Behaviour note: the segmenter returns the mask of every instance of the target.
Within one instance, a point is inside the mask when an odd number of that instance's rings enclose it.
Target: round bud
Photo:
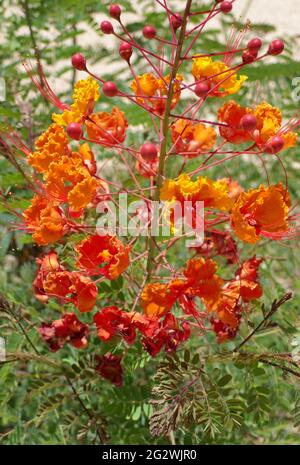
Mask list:
[[[198,82],[195,87],[194,90],[195,94],[199,97],[203,98],[206,97],[210,89],[208,83],[204,82]]]
[[[241,119],[240,124],[243,130],[250,132],[255,130],[257,126],[257,120],[255,116],[251,114],[245,114]]]
[[[254,38],[248,42],[247,47],[249,51],[254,52],[258,52],[262,46],[262,42],[260,38]]]
[[[224,13],[229,13],[232,9],[232,3],[229,1],[223,1],[220,5],[220,10]]]
[[[257,53],[252,51],[246,50],[245,50],[242,55],[242,59],[244,64],[248,64],[253,63],[257,56]]]
[[[79,53],[77,53],[73,55],[71,59],[72,65],[74,68],[81,71],[86,70],[86,61],[83,55]]]
[[[171,26],[172,26],[174,30],[176,30],[181,27],[182,23],[182,17],[178,14],[173,14],[170,19]]]
[[[78,123],[71,123],[66,127],[66,131],[68,135],[71,139],[78,140],[80,140],[82,137],[83,133],[81,125]]]
[[[284,141],[282,137],[278,136],[274,136],[266,145],[265,148],[265,152],[269,154],[276,154],[280,152],[283,149],[284,145]]]
[[[268,50],[268,54],[273,55],[278,55],[282,53],[285,47],[285,45],[283,41],[278,39],[273,41],[272,41],[270,45]]]
[[[120,20],[121,12],[121,7],[119,5],[115,4],[111,5],[110,5],[109,9],[109,13],[111,17],[117,20]]]
[[[112,23],[109,21],[102,21],[100,25],[100,27],[101,31],[105,34],[111,34],[115,31],[114,30]]]
[[[157,157],[158,153],[157,149],[155,145],[151,143],[146,143],[140,147],[140,153],[143,159],[148,162],[153,162]]]
[[[132,54],[132,46],[128,43],[126,42],[122,42],[120,45],[119,49],[119,53],[122,58],[128,62]]]
[[[106,82],[105,82],[102,88],[102,90],[105,96],[109,97],[113,97],[117,95],[118,93],[118,89],[115,83],[111,82],[112,81],[108,81]]]
[[[143,36],[148,39],[152,39],[156,37],[157,32],[155,28],[156,27],[154,27],[150,25],[146,25],[143,29]]]

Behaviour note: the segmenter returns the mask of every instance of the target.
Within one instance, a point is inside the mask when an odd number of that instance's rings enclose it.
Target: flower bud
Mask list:
[[[146,143],[140,147],[140,153],[143,159],[148,162],[153,162],[157,157],[157,153],[158,155],[157,149],[155,145],[151,143]]]
[[[68,135],[71,139],[78,140],[80,140],[82,137],[83,133],[81,125],[78,123],[71,123],[66,127],[66,131]]]
[[[148,39],[151,39],[155,38],[157,33],[156,28],[150,25],[146,25],[143,29],[143,36]]]
[[[108,97],[113,97],[117,95],[118,93],[118,89],[115,83],[111,82],[112,81],[109,81],[105,82],[102,88],[103,94]]]
[[[120,20],[121,12],[121,7],[119,5],[115,4],[111,5],[110,4],[109,11],[109,15],[113,18],[119,21]]]
[[[132,54],[132,46],[128,43],[126,42],[122,42],[120,45],[119,49],[119,53],[122,58],[128,62]]]
[[[270,45],[268,50],[268,54],[273,55],[278,55],[282,53],[285,47],[285,45],[283,41],[278,39],[273,41],[272,41]]]
[[[182,23],[182,17],[178,14],[173,14],[170,19],[171,26],[172,26],[174,30],[176,30],[181,27]]]
[[[195,94],[199,97],[203,98],[206,97],[210,89],[208,83],[204,82],[198,82],[195,87],[194,90]]]
[[[257,57],[257,52],[246,50],[245,50],[242,55],[242,59],[244,64],[249,64],[254,62]]]
[[[249,41],[247,45],[247,49],[252,52],[258,52],[262,46],[262,42],[260,38],[253,38],[253,39]]]
[[[74,68],[81,71],[86,70],[86,61],[83,55],[79,53],[77,53],[73,55],[71,59],[72,65]]]
[[[229,13],[232,9],[232,3],[229,1],[223,1],[220,5],[220,10],[224,13]]]
[[[241,119],[240,124],[243,130],[250,132],[255,130],[257,126],[257,120],[255,116],[251,114],[245,114]]]
[[[100,25],[100,27],[101,31],[105,34],[111,34],[115,31],[114,30],[112,23],[109,21],[102,21]]]
[[[278,136],[274,136],[266,145],[264,151],[269,154],[276,154],[280,152],[283,149],[284,145],[284,141],[282,137]]]

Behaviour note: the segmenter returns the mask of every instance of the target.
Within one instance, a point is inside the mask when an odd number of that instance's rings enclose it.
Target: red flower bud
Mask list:
[[[157,153],[157,149],[155,145],[151,143],[145,143],[140,149],[140,153],[143,159],[149,162],[153,162],[157,157],[158,151]]]
[[[258,52],[262,46],[262,42],[260,38],[254,38],[248,42],[247,47],[249,51],[254,52]]]
[[[224,13],[229,13],[232,9],[232,3],[229,1],[223,1],[220,5],[220,10]]]
[[[102,21],[100,25],[100,27],[101,31],[105,34],[111,34],[115,31],[114,30],[112,23],[109,21]]]
[[[121,7],[119,5],[115,4],[111,5],[110,5],[109,9],[109,13],[111,17],[117,20],[120,20],[121,12]]]
[[[78,123],[71,123],[67,125],[66,131],[70,138],[76,140],[80,140],[82,137],[83,133],[81,125]]]
[[[250,132],[251,131],[255,130],[257,126],[257,120],[255,116],[251,114],[245,114],[241,119],[240,124],[243,130]]]
[[[270,45],[268,50],[268,54],[273,55],[278,55],[282,53],[285,47],[285,45],[283,41],[278,39],[273,41],[272,41]]]
[[[264,151],[269,154],[276,154],[280,152],[283,149],[284,145],[284,141],[282,137],[278,136],[274,136],[266,145]]]
[[[115,83],[111,82],[112,81],[108,81],[104,83],[102,90],[105,96],[109,97],[113,97],[117,95],[118,93],[118,89]]]
[[[81,71],[86,70],[86,61],[83,55],[79,53],[77,53],[73,55],[71,59],[72,65],[74,68]]]
[[[199,97],[203,98],[206,97],[210,89],[208,83],[204,82],[198,82],[195,87],[194,90],[195,94]]]
[[[119,53],[122,58],[128,62],[132,54],[132,47],[129,43],[125,42],[122,42],[120,45],[119,49]]]
[[[247,50],[245,51],[244,51],[242,55],[243,63],[245,64],[249,64],[253,62],[257,57],[257,52]]]
[[[157,33],[156,28],[150,25],[146,25],[143,29],[143,36],[148,39],[151,39],[155,38]]]
[[[170,19],[171,26],[172,26],[174,30],[176,30],[181,27],[182,23],[182,17],[178,14],[173,14]]]

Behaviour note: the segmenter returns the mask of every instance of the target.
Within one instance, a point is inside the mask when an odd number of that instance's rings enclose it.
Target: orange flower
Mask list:
[[[67,229],[67,223],[62,211],[57,204],[57,203],[49,201],[46,197],[35,195],[32,200],[31,206],[23,212],[25,223],[35,242],[39,245],[44,245],[58,241],[63,236]]]
[[[56,162],[51,163],[47,172],[45,175],[47,195],[60,202],[69,202],[71,208],[75,211],[77,211],[87,206],[94,199],[99,182],[96,178],[92,177],[80,154],[76,152],[72,152],[71,157],[63,156]]]
[[[96,235],[87,237],[76,246],[76,251],[78,254],[77,266],[83,269],[91,274],[102,275],[109,279],[116,279],[129,265],[129,255],[130,247],[124,245],[117,237],[109,235],[104,236]]]
[[[214,145],[216,141],[216,132],[212,127],[208,127],[201,123],[197,124],[193,124],[183,119],[179,119],[171,126],[172,140],[175,146],[177,153],[183,152],[183,155],[187,156],[190,158],[197,156],[201,152],[205,152],[211,149]]]
[[[188,261],[185,269],[184,274],[187,279],[187,288],[184,293],[190,297],[199,297],[207,301],[213,301],[219,296],[220,290],[223,283],[222,279],[215,274],[217,267],[216,263],[212,260],[199,257]]]
[[[97,294],[97,287],[93,281],[77,272],[69,272],[59,263],[57,255],[55,252],[50,252],[41,259],[37,259],[39,266],[38,272],[33,284],[36,297],[40,300],[46,302],[48,301],[49,296],[54,296],[65,302],[73,302],[80,312],[87,312],[92,310],[96,302]]]
[[[91,139],[101,145],[107,146],[108,145],[115,145],[124,142],[126,135],[126,130],[128,126],[128,123],[123,112],[116,107],[114,107],[111,113],[105,112],[95,113],[90,115],[90,116],[86,121],[86,125],[88,136]]]
[[[73,103],[69,108],[64,110],[62,114],[53,114],[52,118],[54,122],[62,126],[66,126],[71,123],[76,122],[80,122],[92,113],[95,103],[99,99],[100,95],[99,90],[99,84],[93,78],[89,77],[87,79],[81,80],[76,83],[74,88],[73,99]]]
[[[263,149],[266,145],[274,136],[279,135],[284,141],[284,149],[295,146],[297,141],[297,134],[291,131],[288,124],[282,127],[282,113],[278,108],[274,107],[264,101],[254,109],[242,107],[232,100],[223,105],[223,107],[219,109],[218,116],[219,121],[228,125],[228,127],[220,126],[220,135],[228,141],[235,144],[252,141],[255,142],[258,147]],[[241,119],[246,115],[255,115],[257,123],[256,129],[252,131],[245,131],[241,126]]]
[[[288,215],[290,204],[290,198],[288,193],[281,184],[277,184],[268,187],[260,186],[261,187],[241,194],[233,207],[231,214],[231,222],[233,230],[238,237],[245,242],[251,243],[255,243],[262,237],[268,237],[274,239],[279,239],[288,229]]]
[[[48,169],[51,162],[56,161],[64,155],[69,154],[70,150],[68,146],[68,139],[66,134],[63,128],[56,124],[52,124],[37,140],[35,143],[35,147],[36,151],[30,154],[28,158],[29,164],[40,173],[44,173]]]
[[[160,317],[166,314],[170,311],[176,300],[177,296],[172,290],[168,284],[152,283],[146,285],[142,293],[141,298],[141,305],[143,309],[146,316],[151,317]]]
[[[96,302],[97,296],[97,287],[93,281],[79,273],[64,271],[60,271],[56,272],[49,272],[43,283],[44,292],[49,296],[54,296],[68,302],[73,302],[80,312],[88,312],[92,310]]]
[[[168,88],[170,81],[170,76],[165,76],[164,79],[157,79],[152,73],[147,73],[141,76],[137,76],[131,85],[131,88],[137,97],[137,101],[142,104],[149,106],[153,109],[155,113],[162,115],[165,110],[165,106],[166,96],[168,92]],[[173,95],[171,105],[171,109],[175,108],[180,98],[181,92],[180,90],[181,86],[181,82],[183,79],[181,75],[177,75],[173,85]]]
[[[224,63],[219,61],[214,61],[209,57],[202,57],[193,59],[192,73],[196,81],[203,81],[209,84],[212,90],[209,95],[211,96],[222,97],[236,93],[240,90],[247,78],[248,77],[242,75],[238,78],[237,74]]]
[[[227,102],[219,109],[218,114],[218,120],[222,123],[229,125],[227,126],[220,126],[219,130],[221,136],[229,142],[234,144],[238,144],[246,142],[253,140],[252,134],[248,131],[243,130],[241,126],[241,119],[246,115],[255,113],[251,108],[242,107],[233,100]]]
[[[222,180],[214,181],[206,177],[199,177],[194,181],[186,174],[182,174],[175,180],[166,180],[161,189],[160,196],[161,200],[170,201],[177,200],[181,202],[186,200],[195,201],[204,201],[204,206],[210,208],[215,208],[224,211],[229,211],[233,203],[228,194],[228,184]]]
[[[260,298],[262,294],[262,289],[258,281],[258,269],[262,261],[261,259],[257,259],[254,257],[243,263],[237,271],[233,280],[227,282],[223,287],[218,297],[214,302],[210,302],[207,306],[208,310],[216,313],[219,320],[213,319],[213,325],[216,332],[221,332],[223,336],[218,335],[219,342],[223,342],[234,337],[236,333],[240,323],[242,311],[242,303],[252,301]],[[219,325],[218,321],[219,321],[223,324]]]
[[[195,297],[199,297],[203,299],[211,299],[215,300],[219,294],[221,286],[223,282],[215,273],[216,269],[216,264],[211,260],[205,260],[201,258],[189,260],[183,273],[186,279],[174,279],[167,284],[155,283],[151,283],[144,287],[141,297],[141,305],[147,317],[161,317],[169,313],[174,304],[178,300],[183,309],[187,312],[186,300],[190,301]]]

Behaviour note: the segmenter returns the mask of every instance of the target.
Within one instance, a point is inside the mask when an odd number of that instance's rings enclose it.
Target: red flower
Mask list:
[[[136,329],[135,325],[132,320],[132,314],[123,311],[115,306],[105,307],[94,315],[94,321],[96,325],[99,338],[106,342],[108,341],[116,335],[120,335],[129,344],[135,343],[136,335]]]
[[[153,327],[151,332],[148,337],[143,337],[142,342],[144,348],[152,357],[156,356],[162,349],[164,347],[166,352],[171,352],[176,350],[179,345],[190,337],[190,328],[188,322],[183,322],[179,325],[178,321],[175,316],[170,313],[166,315],[163,321],[158,323],[155,327]]]
[[[38,330],[40,334],[49,347],[51,351],[55,352],[61,348],[67,343],[69,343],[77,348],[85,348],[88,344],[87,337],[89,333],[89,329],[88,326],[81,322],[74,313],[68,313],[63,315],[61,319],[55,320],[51,324],[43,323]]]
[[[219,296],[214,302],[210,301],[207,306],[208,310],[216,312],[217,318],[212,318],[213,328],[217,335],[218,341],[222,342],[235,337],[240,324],[243,307],[242,304],[260,298],[262,294],[262,289],[258,281],[258,268],[262,261],[253,257],[243,263],[236,273],[235,278],[225,284],[222,289]]]
[[[121,387],[123,383],[123,370],[121,364],[122,357],[114,355],[110,353],[108,353],[102,356],[96,356],[97,364],[95,369],[99,374],[102,377],[118,387]]]
[[[40,267],[33,285],[37,298],[42,301],[47,301],[50,295],[56,297],[65,302],[73,302],[80,312],[87,312],[92,310],[96,302],[98,290],[96,284],[89,278],[84,276],[77,272],[70,272],[65,270],[59,263],[55,252],[51,252],[42,259],[38,259]]]
[[[91,274],[103,275],[109,279],[116,279],[129,265],[129,255],[130,247],[124,245],[117,237],[109,235],[102,236],[98,235],[93,235],[85,239],[78,244],[76,248],[78,255],[77,266],[87,271]]]

